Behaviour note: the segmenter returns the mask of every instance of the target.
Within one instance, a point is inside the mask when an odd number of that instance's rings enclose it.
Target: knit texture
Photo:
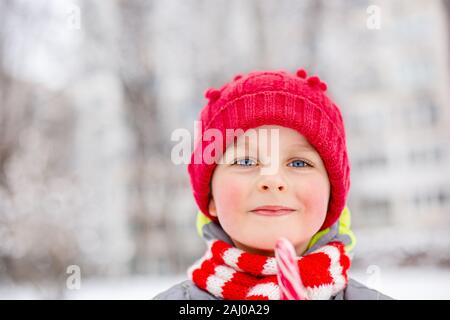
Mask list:
[[[220,89],[212,88],[206,91],[207,105],[201,110],[200,117],[201,128],[188,167],[193,194],[199,209],[206,215],[212,219],[217,220],[209,214],[208,206],[211,194],[210,183],[213,172],[222,154],[217,152],[214,163],[203,161],[204,150],[212,143],[204,138],[205,131],[213,128],[219,130],[224,138],[218,142],[222,146],[217,150],[226,150],[227,144],[235,140],[227,138],[227,129],[240,129],[244,131],[264,125],[278,125],[296,130],[305,137],[320,155],[327,171],[331,189],[327,215],[321,230],[325,229],[333,224],[337,220],[345,205],[347,196],[350,186],[350,166],[347,154],[345,131],[341,112],[335,103],[326,95],[327,85],[316,76],[308,77],[305,71],[300,68],[295,75],[282,71],[256,71],[244,76],[239,75]],[[201,159],[200,163],[194,159]]]
[[[241,250],[221,240],[213,240],[208,243],[208,249],[203,257],[187,271],[191,280],[200,288],[219,298],[229,300],[279,300],[281,296],[277,278],[278,269],[275,258],[252,254]],[[297,262],[302,283],[306,291],[306,299],[312,300],[321,299],[329,299],[345,288],[348,282],[347,272],[350,266],[350,259],[344,251],[344,245],[339,242],[331,242],[313,252],[297,258]]]

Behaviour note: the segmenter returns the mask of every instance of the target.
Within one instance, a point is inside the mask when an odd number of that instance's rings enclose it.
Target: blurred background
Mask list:
[[[328,85],[328,93],[341,108],[347,128],[349,154],[352,166],[352,184],[348,204],[353,216],[353,225],[358,241],[350,276],[395,298],[450,299],[450,0],[340,1],[308,0],[202,0],[20,1],[2,0],[0,4],[0,299],[150,299],[159,292],[186,278],[186,268],[202,255],[205,247],[195,230],[196,207],[191,191],[185,165],[175,165],[171,160],[171,133],[178,128],[187,128],[192,134],[199,110],[207,103],[202,93],[210,86],[219,87],[238,73],[267,69],[294,71],[303,66],[310,74],[318,74]]]

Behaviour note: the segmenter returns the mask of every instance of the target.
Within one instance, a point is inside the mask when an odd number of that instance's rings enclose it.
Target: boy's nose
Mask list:
[[[287,189],[287,185],[285,181],[279,177],[277,178],[273,177],[271,178],[267,178],[262,181],[260,181],[259,185],[259,189],[262,191],[286,191]]]
[[[272,189],[279,189],[277,190],[282,191],[286,188],[282,185],[280,185],[275,188]],[[268,185],[264,184],[263,186],[262,184],[262,190],[268,190],[271,188]]]

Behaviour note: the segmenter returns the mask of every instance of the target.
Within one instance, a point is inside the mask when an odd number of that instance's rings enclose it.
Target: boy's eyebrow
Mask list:
[[[292,144],[285,148],[285,152],[304,152],[312,154],[316,154],[317,152],[313,146],[309,145],[308,145],[300,143],[294,143],[296,144]],[[246,150],[253,151],[251,150],[256,151],[259,149],[254,145],[256,144],[251,144],[249,145],[247,141],[245,143],[235,144],[234,147],[236,151]]]
[[[288,146],[287,149],[291,150],[292,149],[298,150],[315,151],[315,150],[312,146],[304,144],[299,143],[295,143]],[[243,142],[237,143],[234,144],[234,147],[255,147],[255,143],[249,144],[248,141]]]
[[[293,144],[288,147],[289,150],[296,150],[311,151],[315,151],[315,149],[309,145],[297,143],[295,144]]]
[[[257,148],[257,147],[255,143],[251,143],[246,139],[244,139],[244,141],[235,142],[234,145],[235,148],[243,148],[243,147],[247,148],[251,147],[252,148]]]

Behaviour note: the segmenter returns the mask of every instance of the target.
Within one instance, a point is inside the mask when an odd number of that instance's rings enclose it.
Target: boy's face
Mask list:
[[[212,179],[212,198],[209,204],[209,211],[212,216],[216,216],[225,232],[232,238],[236,246],[250,252],[267,255],[272,255],[277,240],[281,237],[285,237],[293,243],[299,256],[305,251],[310,239],[321,228],[326,216],[330,192],[330,186],[326,170],[319,154],[299,132],[289,128],[272,125],[268,125],[253,129],[252,135],[242,135],[227,149],[215,170]],[[283,206],[292,210],[278,210],[274,207],[256,210],[260,206]],[[278,130],[278,139],[271,138],[271,130]]]

